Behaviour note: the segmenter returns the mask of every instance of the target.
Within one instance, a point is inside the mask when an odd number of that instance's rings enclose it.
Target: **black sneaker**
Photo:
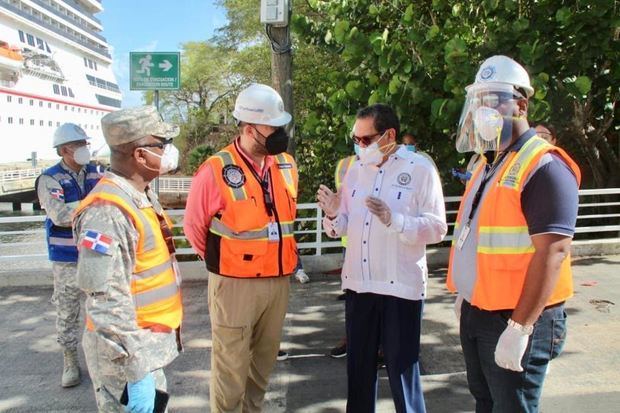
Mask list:
[[[286,352],[282,350],[279,350],[277,355],[277,359],[278,361],[282,361],[286,360],[289,356],[290,355]]]
[[[347,347],[346,343],[339,345],[331,349],[330,354],[331,358],[341,358],[346,356],[347,354]]]

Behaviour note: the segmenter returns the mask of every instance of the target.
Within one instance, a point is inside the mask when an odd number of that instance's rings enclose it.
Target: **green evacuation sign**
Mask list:
[[[180,85],[180,52],[130,52],[130,90],[178,90]]]

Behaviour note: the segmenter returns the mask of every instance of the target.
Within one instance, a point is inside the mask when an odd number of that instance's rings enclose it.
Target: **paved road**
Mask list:
[[[620,279],[619,273],[620,255],[574,261],[576,294],[566,307],[569,314],[569,337],[563,355],[553,362],[544,391],[541,411],[547,413],[588,412],[620,412]],[[53,308],[49,301],[52,290],[48,287],[0,287],[0,412],[94,412],[94,398],[89,380],[74,389],[62,389],[59,385],[62,356],[55,341]],[[283,347],[292,355],[288,360],[277,364],[267,397],[265,412],[308,412],[335,413],[344,411],[346,388],[345,359],[334,360],[325,355],[343,334],[343,303],[336,300],[339,290],[338,277],[312,274],[314,282],[304,285],[294,284],[284,334]],[[467,389],[458,340],[458,330],[452,311],[452,298],[444,290],[445,269],[436,269],[429,279],[429,297],[425,309],[423,344],[421,358],[424,388],[428,411],[434,413],[470,412],[475,408]],[[185,332],[185,352],[167,370],[171,396],[170,412],[208,412],[208,383],[210,371],[210,346],[209,323],[206,304],[206,284],[193,282],[184,286],[184,299],[186,311]],[[393,412],[385,370],[379,372],[379,396],[377,412]]]

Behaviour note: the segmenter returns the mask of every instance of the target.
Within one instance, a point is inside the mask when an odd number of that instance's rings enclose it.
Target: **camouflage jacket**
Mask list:
[[[101,202],[91,204],[78,214],[74,223],[74,236],[77,240],[79,255],[77,274],[78,285],[86,294],[86,313],[95,326],[95,331],[85,331],[86,335],[96,335],[96,349],[85,349],[85,351],[97,351],[97,360],[101,363],[114,363],[115,370],[121,367],[127,381],[136,381],[142,378],[149,372],[169,364],[178,354],[176,333],[156,333],[138,327],[131,289],[131,278],[135,263],[136,251],[139,235],[131,220],[115,205]],[[162,209],[155,194],[149,189],[144,193],[137,190],[126,179],[108,171],[104,177],[110,179],[129,195],[138,208],[154,208],[156,212],[161,213]],[[82,245],[86,231],[93,231],[107,236],[113,240],[105,253],[97,252]]]

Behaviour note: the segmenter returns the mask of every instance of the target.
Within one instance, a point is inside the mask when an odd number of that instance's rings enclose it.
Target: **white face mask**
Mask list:
[[[384,155],[382,149],[388,147],[391,149],[396,143],[391,143],[380,147],[379,142],[386,136],[387,130],[379,139],[370,145],[366,147],[360,147],[359,151],[359,156],[360,160],[363,164],[370,165],[374,166],[380,164],[383,159]]]
[[[500,137],[503,126],[503,117],[497,110],[487,107],[479,107],[474,114],[473,121],[475,130],[482,140],[486,142],[494,142]]]
[[[169,144],[165,146],[162,156],[143,147],[143,149],[155,156],[161,159],[160,166],[158,171],[160,175],[167,173],[174,170],[178,168],[179,153],[178,149],[172,144]],[[147,169],[153,169],[147,167]]]
[[[91,158],[91,155],[88,146],[82,146],[78,148],[73,152],[73,158],[76,163],[80,165],[85,165],[89,163]]]

